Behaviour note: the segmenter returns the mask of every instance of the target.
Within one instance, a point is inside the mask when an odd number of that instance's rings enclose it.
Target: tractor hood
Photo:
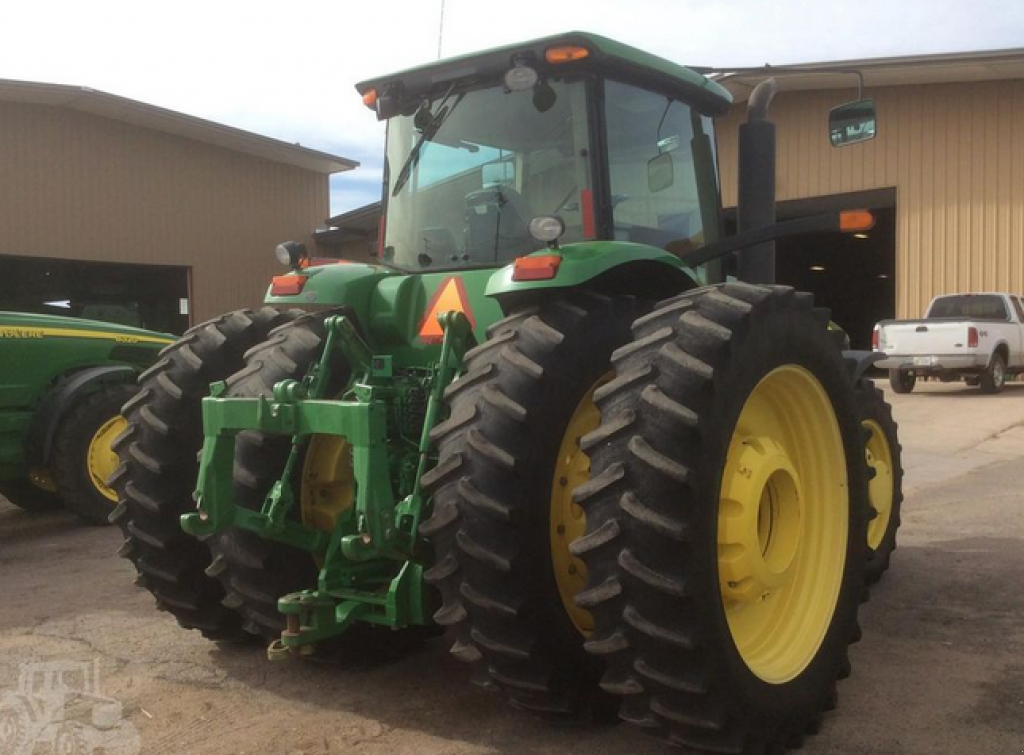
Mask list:
[[[55,315],[12,312],[0,312],[0,339],[79,338],[109,340],[124,343],[169,344],[178,339],[175,335],[151,331],[140,328],[106,322]]]

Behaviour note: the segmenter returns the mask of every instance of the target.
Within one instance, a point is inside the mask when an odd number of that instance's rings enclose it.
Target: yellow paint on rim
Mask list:
[[[99,493],[113,503],[117,503],[118,497],[116,491],[107,485],[107,481],[117,468],[119,461],[117,454],[111,448],[112,443],[127,427],[127,421],[122,415],[116,415],[101,425],[90,440],[87,450],[86,459],[87,470],[92,484]]]
[[[355,495],[355,480],[352,457],[352,447],[344,436],[320,434],[311,436],[307,449],[302,471],[299,496],[302,524],[321,531],[332,532],[339,518],[353,506]]]
[[[894,495],[893,476],[893,463],[890,446],[881,425],[876,420],[865,420],[862,424],[870,433],[865,449],[868,466],[875,471],[875,475],[869,483],[869,501],[877,516],[869,522],[867,535],[869,547],[873,550],[880,546],[888,528],[892,512]]]
[[[600,414],[593,400],[594,391],[613,377],[612,373],[608,373],[597,381],[585,394],[575,409],[565,429],[555,465],[551,489],[549,522],[552,565],[559,594],[566,612],[576,629],[584,636],[589,636],[594,626],[592,614],[575,604],[573,598],[584,586],[587,574],[585,564],[569,552],[570,544],[585,534],[586,524],[585,512],[572,499],[572,491],[590,478],[590,458],[580,449],[580,441],[583,436],[597,428],[600,422]]]
[[[725,614],[734,644],[750,671],[769,684],[782,684],[798,676],[814,659],[831,624],[842,583],[847,546],[849,506],[846,463],[841,433],[830,399],[819,381],[802,366],[787,365],[775,369],[762,379],[747,398],[733,433],[722,478],[718,522],[718,571]]]

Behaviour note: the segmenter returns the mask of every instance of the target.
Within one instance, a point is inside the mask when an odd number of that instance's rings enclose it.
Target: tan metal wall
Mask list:
[[[779,201],[894,186],[897,194],[897,314],[901,317],[919,316],[932,296],[940,293],[977,290],[1006,290],[1024,293],[1024,80],[869,89],[864,94],[875,99],[878,119],[878,138],[868,143],[836,149],[829,145],[826,126],[828,109],[853,97],[854,90],[811,92],[782,92],[771,108],[778,127],[778,162],[777,197]],[[742,120],[745,106],[741,104],[719,124],[718,138],[723,179],[723,203],[728,207],[736,203],[736,125]]]
[[[329,215],[328,179],[325,175],[140,127],[63,108],[0,102],[0,253],[88,260],[192,266],[193,322],[261,301],[270,277],[281,270],[273,258],[274,245],[287,238],[309,242],[311,231]]]

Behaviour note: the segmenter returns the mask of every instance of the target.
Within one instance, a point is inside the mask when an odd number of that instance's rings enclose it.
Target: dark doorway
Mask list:
[[[59,315],[91,319],[141,327],[161,332],[180,334],[189,327],[189,268],[180,266],[147,265],[82,261],[0,255],[0,310]]]
[[[872,328],[877,321],[895,316],[895,188],[827,196],[778,203],[777,217],[780,221],[849,209],[870,209],[876,218],[875,227],[862,234],[812,234],[776,241],[776,281],[814,294],[816,304],[832,309],[832,320],[847,331],[854,349],[870,349]],[[734,211],[729,211],[726,216],[728,233],[735,228]]]

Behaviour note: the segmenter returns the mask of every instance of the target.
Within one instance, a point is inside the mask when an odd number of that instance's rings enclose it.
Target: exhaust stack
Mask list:
[[[744,232],[776,223],[775,189],[776,169],[776,138],[775,125],[768,117],[768,108],[778,89],[777,81],[772,77],[756,86],[748,101],[747,122],[739,126],[737,231]],[[742,281],[752,283],[773,283],[775,279],[775,241],[767,241],[749,248],[739,253],[738,277]]]

